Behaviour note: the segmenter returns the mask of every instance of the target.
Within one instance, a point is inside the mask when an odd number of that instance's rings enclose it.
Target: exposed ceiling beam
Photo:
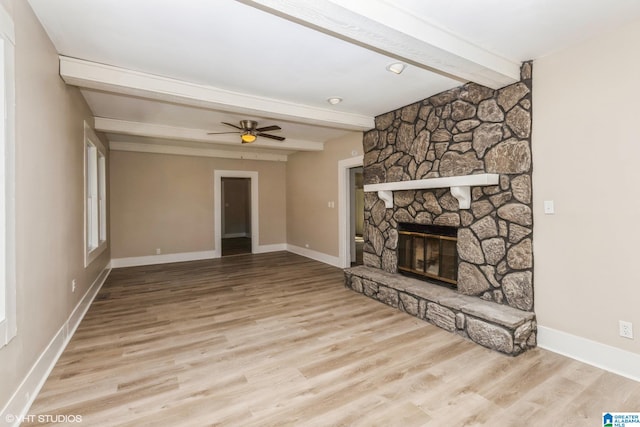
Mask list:
[[[174,140],[205,142],[213,143],[219,145],[228,145],[237,147],[241,145],[239,135],[207,135],[207,130],[168,126],[149,123],[135,122],[105,118],[94,117],[94,128],[99,131],[108,133]],[[276,142],[260,137],[250,146],[273,149],[295,151],[322,151],[325,145],[320,142],[287,139],[281,142]],[[249,147],[245,143],[244,147]]]
[[[188,105],[243,114],[248,114],[342,129],[363,131],[374,127],[374,118],[362,115],[298,104],[290,102],[229,91],[214,87],[196,84],[97,63],[68,57],[60,56],[60,75],[67,84],[82,87]]]
[[[286,162],[289,157],[285,154],[278,154],[250,151],[247,150],[241,151],[221,150],[216,148],[198,148],[173,145],[165,145],[118,141],[113,141],[109,143],[110,150],[163,154],[191,156],[251,160],[274,161],[281,161]]]
[[[243,3],[257,8],[392,57],[464,82],[470,81],[496,89],[520,81],[520,64],[509,60],[477,46],[385,1],[378,0],[237,0]]]

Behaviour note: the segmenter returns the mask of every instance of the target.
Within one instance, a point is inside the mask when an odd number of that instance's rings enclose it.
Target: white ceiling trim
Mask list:
[[[125,69],[78,59],[60,56],[60,75],[67,84],[82,87],[188,105],[245,114],[251,114],[349,130],[367,130],[374,127],[374,117],[325,109],[268,98],[228,91],[210,86],[201,85]]]
[[[425,21],[412,14],[380,0],[238,0],[243,3],[352,42],[384,54],[463,82],[471,81],[496,89],[520,81],[520,64],[490,52]]]
[[[114,142],[109,143],[109,150],[160,154],[179,155],[198,157],[205,157],[248,160],[273,161],[279,161],[286,162],[288,159],[288,155],[267,153],[251,151],[232,151],[209,148],[201,148],[185,147],[173,145],[163,145],[128,142]]]
[[[99,131],[108,133],[174,140],[205,142],[221,145],[228,145],[238,147],[248,147],[247,144],[242,145],[240,141],[240,135],[229,134],[223,135],[207,135],[208,130],[168,126],[149,123],[136,122],[105,118],[99,117],[94,117],[94,128]],[[249,144],[253,147],[257,147],[281,150],[298,151],[322,151],[325,145],[321,142],[297,140],[288,139],[281,142],[277,142],[264,138],[258,137],[256,142]]]

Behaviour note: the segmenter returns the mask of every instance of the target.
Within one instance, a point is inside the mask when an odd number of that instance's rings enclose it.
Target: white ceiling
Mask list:
[[[61,74],[67,83],[79,86],[96,118],[96,128],[105,132],[114,149],[152,150],[181,147],[226,157],[251,156],[283,161],[282,156],[298,150],[319,150],[325,141],[374,126],[372,117],[425,98],[470,80],[494,87],[503,86],[515,80],[520,62],[535,59],[640,17],[640,0],[300,0],[180,0],[28,0],[61,55]],[[272,133],[288,138],[283,144],[260,137],[255,144],[240,146],[238,135],[206,135],[231,130],[220,122],[238,123],[242,119],[255,119],[261,126],[280,125],[283,129]],[[399,60],[409,65],[401,75],[390,74],[385,67]],[[345,101],[335,106],[327,104],[327,98],[337,96]]]

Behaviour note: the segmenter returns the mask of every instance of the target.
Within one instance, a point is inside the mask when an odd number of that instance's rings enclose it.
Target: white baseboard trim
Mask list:
[[[73,335],[97,294],[109,275],[111,268],[107,265],[80,300],[67,320],[57,332],[39,357],[0,414],[0,422],[17,427],[30,408],[53,368]]]
[[[542,326],[538,326],[538,337],[537,335],[538,346],[547,350],[557,353],[628,378],[636,381],[640,381],[640,354],[634,353],[554,329]]]
[[[341,262],[340,258],[306,248],[303,248],[298,246],[287,244],[287,251],[321,262],[340,268],[342,268]]]
[[[117,258],[111,260],[110,265],[111,268],[116,268],[140,266],[180,262],[219,258],[221,257],[221,253],[215,249],[210,251],[190,252],[155,255],[137,257]],[[287,245],[283,243],[282,244],[260,245],[252,252],[256,254],[287,250]]]
[[[152,255],[148,256],[132,257],[112,259],[111,264],[112,268],[128,267],[149,265],[170,263],[200,260],[216,258],[220,257],[219,251],[214,250],[209,251],[189,252],[169,254]]]
[[[282,251],[286,251],[288,246],[284,243],[280,244],[260,245],[252,252],[256,254],[264,253]]]

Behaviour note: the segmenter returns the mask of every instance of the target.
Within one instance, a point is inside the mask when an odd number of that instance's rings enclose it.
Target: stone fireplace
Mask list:
[[[501,89],[495,90],[471,83],[376,117],[376,127],[364,134],[365,225],[364,266],[345,270],[346,286],[501,352],[514,355],[536,345],[536,327],[533,306],[533,274],[531,190],[531,63],[524,63],[521,70],[521,81]],[[398,256],[406,242],[400,233],[413,225],[455,227],[457,240],[456,289],[448,289],[401,276],[397,273],[408,267]],[[422,277],[429,279],[426,269],[427,257],[423,246]]]

